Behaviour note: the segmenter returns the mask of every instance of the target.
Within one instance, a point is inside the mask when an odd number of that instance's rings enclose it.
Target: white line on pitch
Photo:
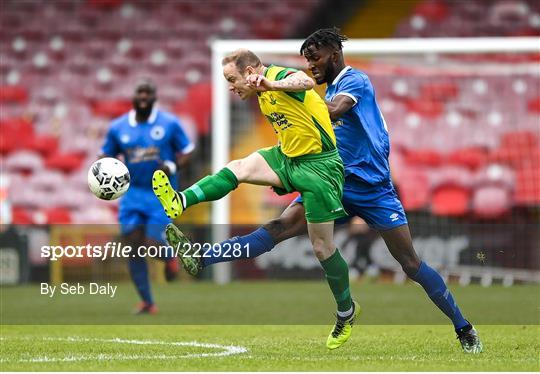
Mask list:
[[[65,338],[59,337],[45,337],[41,340],[48,341],[85,342],[94,342],[124,344],[147,345],[157,345],[178,346],[217,349],[223,350],[221,352],[203,353],[193,353],[181,355],[125,355],[121,354],[115,355],[104,354],[90,355],[73,355],[60,358],[44,356],[26,359],[20,359],[16,362],[33,362],[37,363],[50,362],[69,362],[95,360],[99,361],[108,360],[129,360],[152,359],[158,359],[162,360],[167,359],[199,358],[206,357],[221,357],[244,353],[249,350],[243,347],[228,345],[230,346],[208,343],[202,343],[194,341],[186,342],[172,342],[149,340],[136,340],[116,338],[109,339],[93,338],[87,338],[74,336]],[[17,337],[12,340],[35,340],[35,337]],[[1,359],[0,362],[9,362],[9,359]]]

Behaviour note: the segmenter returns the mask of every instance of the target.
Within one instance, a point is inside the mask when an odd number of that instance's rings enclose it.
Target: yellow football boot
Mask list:
[[[333,329],[328,337],[326,345],[328,349],[332,350],[338,348],[344,344],[349,338],[352,332],[353,325],[355,321],[360,315],[361,309],[357,302],[353,300],[354,307],[354,311],[352,316],[348,320],[343,320],[338,317]]]
[[[167,176],[162,170],[156,170],[153,174],[152,184],[154,193],[159,200],[163,207],[167,215],[170,219],[174,219],[180,216],[184,209],[181,199],[178,193],[173,189]]]

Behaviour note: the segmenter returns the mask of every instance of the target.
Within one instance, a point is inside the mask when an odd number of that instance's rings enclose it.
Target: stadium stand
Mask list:
[[[140,76],[152,76],[159,88],[160,107],[176,112],[194,126],[189,132],[200,138],[208,134],[210,126],[210,53],[208,42],[215,38],[283,38],[318,5],[319,0],[283,1],[278,8],[261,1],[251,1],[238,8],[228,1],[215,1],[212,7],[201,7],[195,2],[171,2],[100,0],[66,2],[16,1],[3,1],[0,17],[0,97],[1,113],[0,152],[3,168],[11,181],[8,195],[13,207],[13,223],[70,223],[114,222],[114,211],[110,211],[111,204],[103,204],[87,193],[86,169],[95,158],[110,119],[122,114],[131,108],[132,83]],[[258,21],[261,14],[270,21],[262,23]],[[288,22],[283,22],[283,15],[287,15]]]
[[[207,42],[215,38],[281,38],[291,34],[295,23],[307,17],[321,0],[287,0],[274,7],[265,2],[249,1],[239,8],[224,0],[211,7],[198,7],[195,2],[157,2],[109,0],[93,0],[69,2],[4,1],[0,22],[0,106],[0,154],[5,170],[12,181],[8,194],[13,206],[13,223],[114,222],[114,211],[87,193],[86,169],[94,159],[110,119],[130,109],[132,82],[141,75],[153,77],[158,86],[161,107],[174,111],[194,125],[192,131],[203,139],[210,130],[210,53]],[[540,206],[540,78],[526,74],[510,80],[487,74],[476,74],[439,80],[425,79],[410,70],[392,73],[369,71],[392,135],[393,159],[400,159],[400,170],[394,169],[394,176],[407,211],[430,211],[436,215],[461,216],[471,213],[480,218],[496,218],[506,215],[514,206]],[[516,35],[540,35],[540,9],[537,2],[518,0],[490,1],[430,1],[419,2],[411,13],[398,25],[395,37],[410,37]],[[285,200],[267,197],[264,204],[281,206]],[[261,23],[256,15],[264,13],[270,21]],[[46,192],[63,185],[52,198]],[[540,60],[537,55],[525,57],[536,63]],[[290,22],[281,22],[285,14]]]
[[[410,16],[399,25],[396,36],[401,37],[455,37],[478,36],[529,36],[540,35],[540,16],[538,12],[538,2],[531,0],[475,0],[467,1],[437,0],[429,0],[418,3]]]

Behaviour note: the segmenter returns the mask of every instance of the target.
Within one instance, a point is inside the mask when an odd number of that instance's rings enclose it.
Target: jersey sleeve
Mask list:
[[[298,70],[293,68],[285,68],[280,71],[276,74],[275,81],[277,81],[282,80],[295,73],[299,71]],[[292,97],[301,102],[303,102],[305,97],[305,91],[300,92],[282,91],[287,95]]]
[[[194,143],[191,141],[185,132],[179,119],[176,119],[173,124],[173,138],[172,136],[173,147],[176,151],[183,154],[187,154],[193,151],[195,147]]]
[[[343,95],[349,97],[354,101],[355,106],[361,98],[362,98],[365,86],[365,82],[364,79],[356,77],[352,75],[346,75],[341,79],[339,83],[334,97],[339,95]]]
[[[275,81],[283,80],[284,79],[290,75],[295,73],[299,71],[297,69],[289,68],[284,68],[284,69],[278,72],[275,78]]]
[[[104,143],[101,149],[102,153],[107,156],[116,157],[121,151],[116,134],[115,128],[112,126],[110,126],[106,136],[105,139]]]

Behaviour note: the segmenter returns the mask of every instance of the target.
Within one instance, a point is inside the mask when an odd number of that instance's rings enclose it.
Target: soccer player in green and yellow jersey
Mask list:
[[[270,121],[278,137],[279,145],[257,151],[242,159],[230,162],[216,174],[207,176],[182,192],[177,192],[171,187],[166,175],[158,170],[153,175],[153,190],[170,218],[177,218],[187,207],[201,202],[220,199],[243,183],[272,186],[278,195],[298,191],[303,198],[309,235],[315,253],[326,273],[326,277],[337,304],[337,321],[327,341],[328,348],[333,349],[342,345],[350,336],[355,319],[360,313],[360,307],[352,300],[349,289],[348,266],[336,248],[333,239],[333,221],[346,215],[341,202],[344,177],[343,165],[336,148],[336,141],[327,108],[324,102],[313,89],[315,83],[304,72],[271,65],[265,67],[256,55],[250,51],[241,49],[224,58],[222,62],[224,76],[229,83],[229,90],[244,99],[257,95],[261,111]],[[166,232],[169,244],[180,249],[183,238],[176,226],[168,225]],[[200,267],[200,259],[195,259],[178,252],[186,269]]]

